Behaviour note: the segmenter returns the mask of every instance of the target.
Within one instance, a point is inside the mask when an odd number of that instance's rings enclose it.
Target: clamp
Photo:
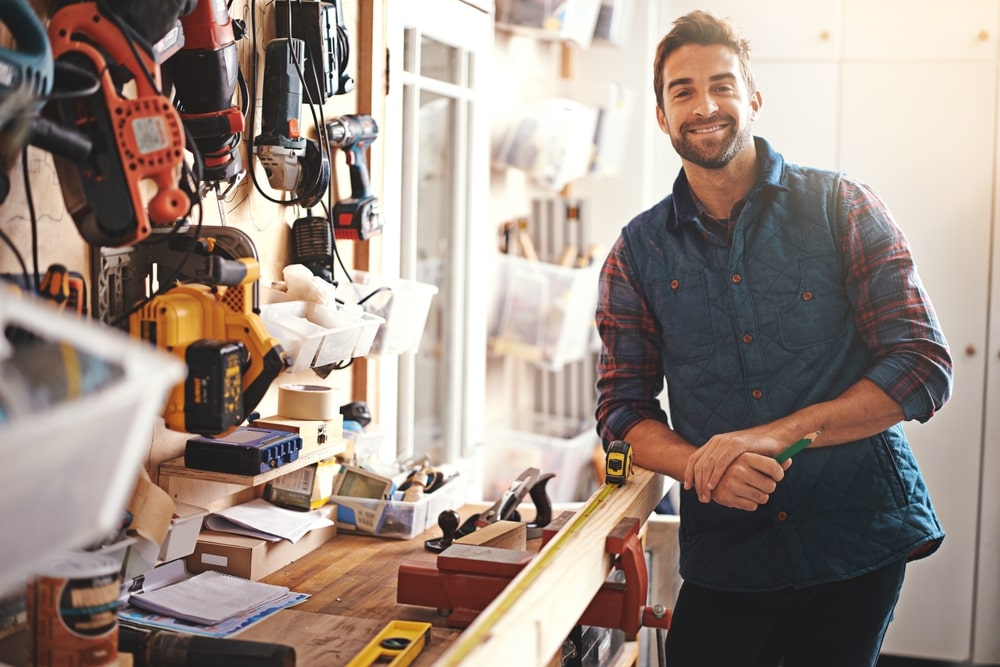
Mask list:
[[[424,562],[401,563],[398,573],[397,603],[432,607],[449,611],[446,622],[449,627],[465,628],[494,600],[532,559],[535,553],[527,551],[476,546],[455,543],[440,553],[435,564]],[[606,581],[581,616],[578,624],[620,629],[633,635],[642,627],[669,629],[670,613],[658,605],[654,607],[644,605],[648,584],[644,553],[638,537],[639,519],[627,518],[621,521],[605,539],[605,552],[613,556],[613,567],[624,574],[624,582]],[[543,529],[543,544],[548,542],[572,515],[565,513]]]

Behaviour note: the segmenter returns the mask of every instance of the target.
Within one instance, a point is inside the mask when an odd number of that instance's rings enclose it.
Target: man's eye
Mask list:
[[[726,85],[724,86],[720,86],[716,88],[717,92],[725,94],[732,94],[734,91],[734,87],[730,85]]]

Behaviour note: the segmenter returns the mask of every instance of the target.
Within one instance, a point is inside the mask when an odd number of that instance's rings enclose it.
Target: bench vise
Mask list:
[[[455,543],[439,554],[435,564],[424,562],[401,563],[398,570],[397,603],[439,608],[448,612],[446,623],[449,627],[463,628],[469,625],[508,585],[535,556],[535,552],[477,546]],[[623,573],[624,581],[605,581],[579,619],[578,624],[619,629],[632,636],[642,627],[668,629],[671,613],[659,606],[653,607],[644,605],[648,587],[648,577],[643,550],[638,536],[639,520],[627,517],[621,521],[605,539],[605,552],[611,555],[614,569]],[[565,513],[544,528],[543,547],[573,514]]]

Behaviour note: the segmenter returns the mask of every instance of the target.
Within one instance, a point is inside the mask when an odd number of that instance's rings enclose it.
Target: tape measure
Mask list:
[[[462,634],[448,661],[438,662],[449,667],[457,665],[472,652],[475,647],[489,636],[492,627],[503,616],[516,600],[540,575],[554,555],[570,537],[581,529],[589,517],[599,509],[605,500],[621,487],[632,473],[632,453],[630,444],[624,441],[613,441],[609,446],[606,462],[606,482],[583,508],[574,517],[549,543],[547,550],[543,550],[532,562],[523,579],[508,586],[509,595],[504,596],[478,626]]]
[[[347,667],[366,667],[377,662],[387,664],[391,667],[403,667],[412,663],[430,640],[431,623],[404,621],[390,621],[370,643],[348,663]]]

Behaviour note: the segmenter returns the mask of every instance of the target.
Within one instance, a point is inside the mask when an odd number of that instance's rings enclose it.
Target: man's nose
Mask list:
[[[709,117],[715,114],[718,110],[718,105],[710,93],[705,93],[700,95],[699,95],[696,101],[695,110],[696,115],[704,117]]]

